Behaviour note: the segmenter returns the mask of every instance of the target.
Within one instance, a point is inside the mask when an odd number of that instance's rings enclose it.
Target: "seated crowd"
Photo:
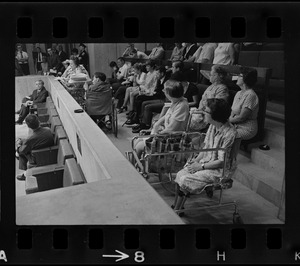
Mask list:
[[[227,81],[229,74],[222,65],[234,64],[234,45],[229,43],[218,43],[195,44],[187,43],[183,46],[177,43],[171,55],[172,67],[168,68],[162,65],[157,65],[156,59],[162,58],[164,50],[160,42],[151,52],[149,56],[139,51],[131,44],[124,52],[123,57],[119,57],[116,62],[112,61],[109,65],[112,71],[111,77],[107,77],[104,73],[96,72],[91,79],[86,68],[76,55],[72,56],[69,61],[69,65],[58,79],[67,88],[76,85],[76,81],[72,83],[72,74],[85,74],[88,80],[80,83],[82,106],[97,124],[103,117],[110,127],[108,115],[111,111],[111,100],[114,96],[116,106],[119,114],[126,112],[127,120],[125,124],[131,126],[135,125],[132,129],[132,133],[137,133],[145,129],[151,129],[151,134],[162,134],[177,131],[185,131],[190,113],[196,110],[201,113],[197,120],[190,122],[195,124],[200,132],[206,132],[204,143],[204,148],[213,148],[218,147],[230,149],[236,137],[246,140],[255,136],[257,132],[258,98],[253,89],[257,80],[257,70],[246,67],[241,67],[236,84],[240,89],[231,100]],[[220,176],[225,160],[223,152],[210,152],[205,154],[201,154],[186,164],[184,168],[178,172],[175,181],[178,187],[176,200],[173,206],[176,211],[181,206],[183,195],[201,192],[206,184],[214,182]],[[30,158],[30,149],[53,145],[53,137],[45,129],[40,127],[36,116],[28,115],[30,106],[35,103],[45,102],[47,95],[43,82],[40,80],[36,82],[37,89],[31,95],[24,98],[19,112],[19,118],[15,123],[20,124],[25,120],[29,128],[33,130],[34,134],[26,140],[17,140],[17,155],[20,161],[20,169],[26,170],[28,160],[34,166],[34,158]],[[200,92],[196,85],[189,80],[184,68],[183,62],[192,62],[213,63],[211,70],[203,73],[202,82],[209,85],[205,90]],[[140,140],[134,145],[139,157],[145,147],[145,140]],[[126,57],[148,59],[131,65],[125,62]],[[156,112],[159,116],[158,120],[152,125],[153,116]],[[24,181],[26,172],[17,178]]]

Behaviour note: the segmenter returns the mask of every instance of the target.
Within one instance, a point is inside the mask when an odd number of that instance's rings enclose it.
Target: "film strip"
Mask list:
[[[300,201],[298,189],[300,185],[298,169],[299,157],[299,91],[298,87],[299,51],[299,13],[300,5],[296,3],[199,3],[160,3],[21,3],[1,4],[0,12],[2,64],[0,66],[3,76],[1,92],[1,144],[0,215],[0,264],[29,263],[72,263],[76,264],[105,263],[183,264],[234,263],[283,263],[298,264],[300,260],[300,224],[299,205]],[[94,220],[84,224],[76,220],[80,215],[81,208],[65,210],[74,219],[71,224],[51,222],[58,213],[52,206],[47,219],[41,224],[35,223],[33,218],[31,224],[20,224],[20,201],[30,196],[33,203],[42,199],[34,195],[26,195],[17,200],[14,160],[15,130],[13,119],[15,100],[15,76],[13,70],[13,56],[16,43],[28,44],[37,43],[104,43],[108,44],[121,43],[154,43],[158,42],[171,43],[188,41],[195,42],[251,42],[283,44],[284,60],[277,63],[284,65],[285,81],[284,89],[285,127],[285,162],[284,169],[286,192],[282,213],[274,220],[260,222],[260,217],[254,222],[234,225],[230,219],[224,225],[217,218],[205,220],[197,223],[185,224],[175,215],[174,221],[167,222],[152,210],[153,220],[143,221],[142,213],[132,211],[132,219],[128,218],[130,222],[117,223],[115,219],[128,216],[116,212],[111,222],[107,220],[101,224]],[[246,216],[257,215],[250,203],[245,210],[239,210]],[[28,213],[23,216],[41,216],[38,212],[27,207]],[[171,212],[170,208],[162,205],[162,209]],[[58,199],[51,198],[56,204],[60,204]],[[101,202],[97,202],[99,209],[103,209]],[[59,99],[59,106],[63,106],[63,101]],[[86,193],[94,193],[91,187]]]

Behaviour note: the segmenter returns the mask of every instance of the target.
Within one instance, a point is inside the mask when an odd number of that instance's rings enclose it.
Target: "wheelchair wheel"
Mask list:
[[[173,195],[175,195],[175,181],[174,183],[175,176],[170,173],[159,173],[158,177],[160,182],[161,182],[162,187],[167,191]]]
[[[111,119],[112,121],[112,130],[115,136],[116,137],[117,137],[118,131],[118,127],[117,114],[117,110],[114,104],[115,103],[113,103]]]

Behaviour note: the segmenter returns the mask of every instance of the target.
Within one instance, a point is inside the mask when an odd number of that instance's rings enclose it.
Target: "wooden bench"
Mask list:
[[[25,184],[25,188],[26,194],[29,194],[53,189],[71,186],[77,185],[81,184],[86,183],[82,172],[79,166],[74,158],[69,158],[71,159],[67,159],[64,166],[52,165],[47,167],[39,168],[34,168],[30,171],[30,175],[28,174],[26,178]]]

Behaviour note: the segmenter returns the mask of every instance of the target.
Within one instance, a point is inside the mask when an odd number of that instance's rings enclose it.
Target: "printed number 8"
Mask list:
[[[143,262],[145,260],[144,256],[144,252],[140,251],[136,251],[138,252],[135,252],[135,256],[134,260],[139,263]]]

